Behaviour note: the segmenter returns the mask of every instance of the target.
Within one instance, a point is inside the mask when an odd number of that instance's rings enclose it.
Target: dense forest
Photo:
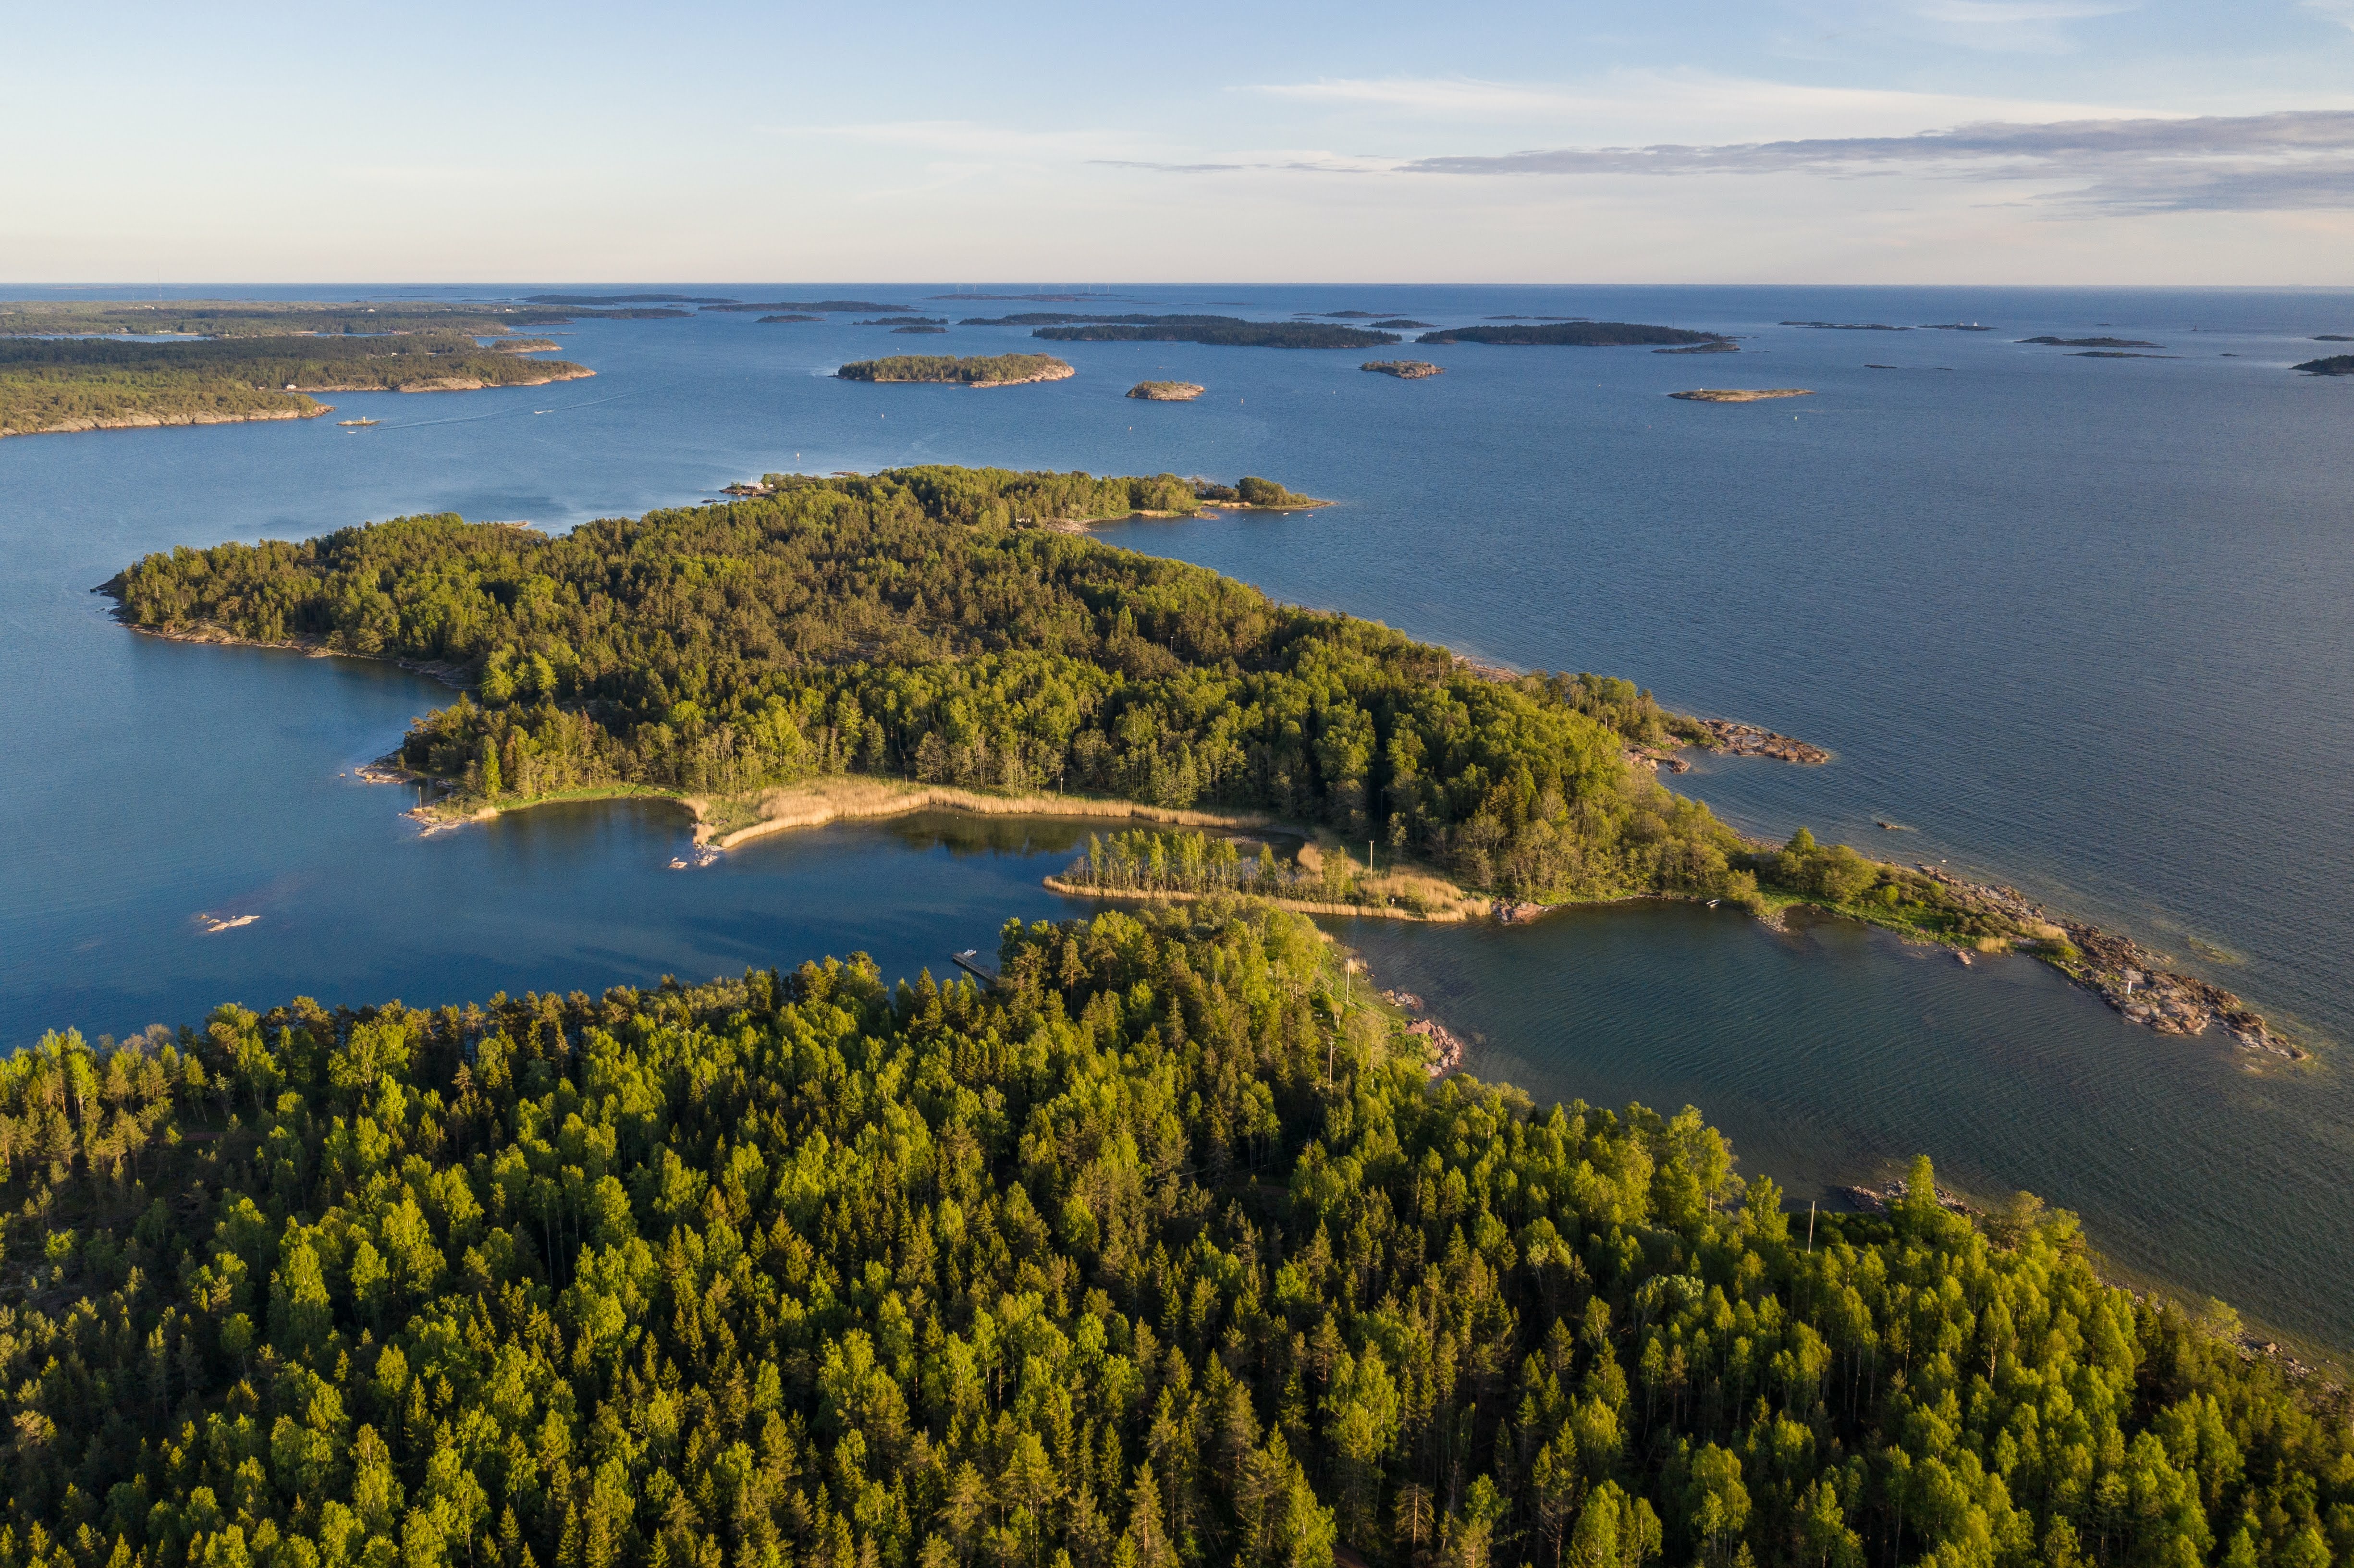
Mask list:
[[[249,336],[154,342],[91,338],[0,338],[0,433],[29,433],[111,422],[184,422],[189,419],[302,416],[320,407],[303,392],[410,389],[537,384],[591,374],[579,365],[478,346],[474,337],[461,334],[420,332],[381,336]]]
[[[332,1012],[307,1000],[98,1046],[55,1034],[0,1064],[6,1283],[0,1308],[0,1568],[1328,1568],[1344,1548],[1384,1568],[2325,1568],[2354,1559],[2354,1458],[2342,1392],[2311,1393],[2240,1351],[2228,1310],[2192,1316],[2097,1279],[2075,1222],[2023,1194],[1980,1221],[1941,1209],[1925,1159],[1888,1216],[1795,1215],[1696,1114],[1552,1107],[1461,1077],[1428,1083],[1421,1054],[1304,919],[1260,907],[1209,905],[1004,930],[999,986],[885,984],[860,959],[703,987]]]
[[[1552,323],[1447,328],[1425,334],[1415,340],[1419,344],[1475,343],[1503,345],[1613,346],[1702,344],[1724,342],[1723,334],[1655,325],[1610,322],[1568,322]]]
[[[1066,362],[1047,355],[1013,354],[964,356],[921,355],[898,355],[843,365],[835,373],[840,378],[852,381],[941,383],[978,386],[1003,385],[1068,378],[1075,372]]]
[[[1224,488],[1189,481],[931,467],[831,479],[771,474],[759,498],[588,524],[559,538],[441,514],[347,529],[306,542],[181,549],[143,558],[110,584],[128,624],[165,631],[205,626],[262,643],[292,641],[458,670],[472,689],[410,729],[404,758],[476,804],[623,783],[725,796],[848,771],[986,789],[1095,792],[1169,806],[1259,809],[1439,869],[1466,886],[1544,900],[1650,893],[1764,903],[1800,897],[1960,940],[1994,939],[2011,929],[1930,878],[1807,839],[1762,850],[1626,760],[1626,748],[1704,742],[1706,732],[1627,681],[1579,673],[1500,678],[1373,622],[1279,604],[1210,570],[1123,551],[1034,524],[1148,512],[1188,514]],[[1224,497],[1278,505],[1306,500],[1254,475]]]

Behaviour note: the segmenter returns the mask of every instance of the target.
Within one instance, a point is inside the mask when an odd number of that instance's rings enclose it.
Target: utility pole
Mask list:
[[[1812,1234],[1814,1230],[1817,1202],[1810,1199],[1809,1214],[1809,1224],[1808,1234],[1808,1253],[1811,1254]]]

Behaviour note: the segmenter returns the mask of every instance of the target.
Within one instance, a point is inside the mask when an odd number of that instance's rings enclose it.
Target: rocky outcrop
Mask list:
[[[1172,381],[1149,381],[1138,383],[1125,394],[1126,397],[1157,401],[1191,401],[1201,396],[1205,389],[1202,385]]]
[[[2080,983],[2093,990],[2128,1021],[2162,1033],[2196,1037],[2217,1026],[2239,1047],[2289,1061],[2304,1060],[2310,1054],[2278,1034],[2234,993],[2205,980],[2168,969],[2170,959],[2084,921],[2054,916],[2011,887],[1971,883],[1926,863],[1915,868],[1980,910],[2001,916],[2018,927],[2048,935],[2021,938]]]
[[[1800,764],[1818,765],[1831,761],[1831,754],[1822,748],[1755,726],[1724,720],[1704,719],[1697,721],[1707,730],[1712,739],[1712,749],[1732,756],[1762,756]]]
[[[1814,395],[1811,389],[1789,388],[1749,389],[1713,389],[1704,388],[1670,393],[1671,398],[1715,403],[1744,403]]]
[[[1444,374],[1444,367],[1429,362],[1416,360],[1367,361],[1361,366],[1362,371],[1384,374],[1402,379],[1426,378]]]

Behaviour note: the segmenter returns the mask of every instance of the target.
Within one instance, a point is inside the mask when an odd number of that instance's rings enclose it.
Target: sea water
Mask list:
[[[991,944],[1001,922],[1080,911],[1037,885],[1083,842],[1081,826],[910,821],[773,836],[699,871],[669,870],[688,832],[676,808],[637,801],[550,808],[424,839],[399,814],[405,792],[353,776],[449,692],[386,665],[162,641],[123,631],[88,590],[149,549],[313,534],[373,518],[441,509],[552,527],[697,500],[758,473],[937,462],[1268,477],[1339,503],[1313,514],[1122,524],[1105,535],[1513,664],[1629,674],[1679,709],[1755,722],[1832,748],[1829,767],[1707,760],[1675,781],[1747,831],[1780,836],[1801,823],[1875,853],[1998,879],[2163,948],[2320,1046],[2318,1070],[2253,1074],[2225,1043],[2153,1036],[2025,959],[1976,964],[1835,921],[1770,932],[1727,912],[1652,905],[1581,911],[1519,929],[1334,925],[1474,1044],[1469,1068],[1550,1097],[1699,1106],[1801,1202],[1870,1179],[1918,1149],[1978,1193],[2024,1187],[2080,1212],[2112,1257],[2293,1330],[2354,1344],[2354,1207],[2337,1181],[2354,1135],[2338,1043],[2354,1037],[2354,917],[2338,891],[2352,870],[2354,385],[2290,373],[2354,320],[2347,292],[1265,288],[1141,289],[1072,309],[1391,312],[1450,325],[1515,313],[1661,322],[1739,334],[1741,355],[1413,344],[1366,353],[1031,342],[1021,329],[957,326],[943,337],[718,313],[557,329],[593,380],[460,395],[339,394],[326,420],[0,440],[0,1045],[70,1024],[96,1035],[309,993],[332,1005],[685,980],[863,948],[896,976]],[[834,366],[890,352],[1003,352],[1037,346],[1078,366],[1070,381],[993,391],[840,383]],[[2014,340],[2041,334],[2147,338],[2167,358],[2092,359]],[[1062,306],[928,300],[938,289],[824,288],[955,317]],[[1808,387],[1807,398],[1715,406],[1665,396],[1703,386]],[[1988,323],[1988,333],[1822,331],[1783,321]],[[1437,360],[1446,376],[1404,383],[1356,366],[1399,354]],[[1121,398],[1145,377],[1203,383],[1192,405]],[[811,289],[695,287],[754,299],[810,296]]]

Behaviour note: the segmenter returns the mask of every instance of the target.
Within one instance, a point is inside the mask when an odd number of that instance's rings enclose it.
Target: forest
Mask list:
[[[0,1568],[1310,1568],[1362,1562],[1385,1568],[2323,1568],[2354,1560],[2354,1455],[2344,1392],[2288,1382],[2218,1304],[2194,1312],[2102,1282],[2076,1220],[2022,1193],[1978,1217],[1943,1208],[1925,1158],[1886,1215],[1797,1213],[1694,1112],[1551,1105],[1460,1075],[1430,1082],[1422,1051],[1306,920],[1259,906],[1215,903],[1003,929],[996,985],[885,982],[860,957],[696,987],[331,1011],[306,998],[115,1042],[55,1034],[0,1063]]]
[[[1615,346],[1708,344],[1726,342],[1724,334],[1663,326],[1612,322],[1571,322],[1564,323],[1449,328],[1425,334],[1414,340],[1418,344],[1475,343],[1503,345]]]
[[[1074,372],[1067,363],[1049,355],[1013,354],[991,355],[899,355],[843,365],[836,372],[837,377],[851,381],[942,383],[970,385],[1002,385],[1067,378]]]
[[[380,336],[245,336],[156,342],[91,338],[0,338],[0,433],[32,433],[93,421],[304,416],[320,410],[305,391],[399,390],[451,383],[495,386],[539,383],[591,374],[579,365],[478,346],[475,337],[460,333],[419,332]]]
[[[1185,479],[925,467],[828,479],[770,474],[758,498],[591,523],[555,539],[518,526],[428,515],[346,529],[311,541],[178,549],[142,559],[108,585],[127,624],[168,632],[204,627],[257,643],[292,643],[462,671],[471,689],[411,726],[400,752],[409,768],[455,785],[459,803],[494,805],[621,783],[721,797],[853,771],[997,790],[1089,792],[1162,805],[1263,810],[1436,869],[1466,887],[1547,901],[1655,894],[1766,906],[1801,898],[1957,941],[2004,938],[2016,930],[1924,875],[1799,835],[1784,847],[1755,844],[1627,760],[1628,747],[1704,743],[1707,732],[1628,681],[1583,673],[1500,677],[1371,621],[1285,605],[1214,571],[1114,548],[1041,524],[1149,513],[1192,514],[1208,496],[1278,504],[1306,500],[1254,475],[1234,491]]]

